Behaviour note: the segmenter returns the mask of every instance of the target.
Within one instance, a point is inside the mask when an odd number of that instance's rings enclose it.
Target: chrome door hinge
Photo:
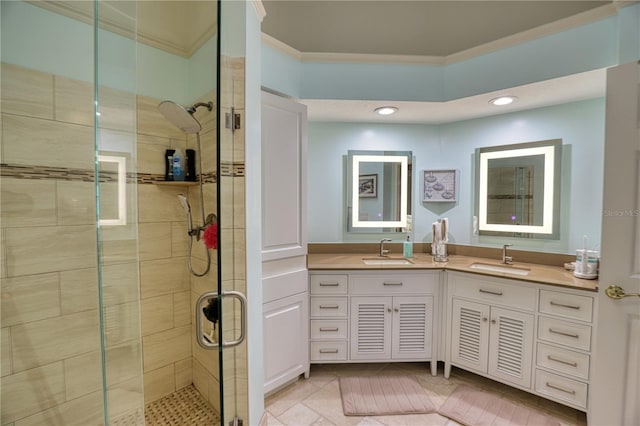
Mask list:
[[[241,128],[241,117],[239,113],[236,113],[234,108],[231,108],[231,112],[225,114],[225,128],[231,129],[233,131],[237,130]]]

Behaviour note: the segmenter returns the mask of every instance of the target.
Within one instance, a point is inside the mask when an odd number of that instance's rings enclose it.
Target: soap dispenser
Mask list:
[[[413,244],[411,240],[410,239],[410,235],[407,235],[406,241],[404,241],[403,246],[403,257],[408,258],[414,257],[413,256]]]

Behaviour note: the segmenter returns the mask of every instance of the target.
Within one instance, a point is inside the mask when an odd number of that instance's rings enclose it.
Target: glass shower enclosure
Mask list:
[[[244,334],[244,131],[232,125],[243,112],[243,53],[227,46],[238,29],[225,25],[225,19],[233,20],[231,3],[212,1],[113,2],[99,1],[2,1],[1,6],[1,188],[0,250],[1,330],[0,426],[155,424],[165,415],[187,424],[225,424],[247,417],[246,343],[241,341]],[[166,99],[184,107],[211,102],[211,107],[188,112],[202,127],[195,134],[182,131],[158,111],[158,105]],[[178,149],[194,157],[195,174],[187,180],[167,181],[167,153]],[[192,211],[188,218],[183,199]]]

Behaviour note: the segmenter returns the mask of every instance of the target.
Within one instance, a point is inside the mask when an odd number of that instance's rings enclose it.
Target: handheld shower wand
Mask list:
[[[192,231],[193,230],[192,221],[191,208],[187,198],[185,194],[180,194],[179,193],[178,198],[187,215],[188,232],[190,236]]]

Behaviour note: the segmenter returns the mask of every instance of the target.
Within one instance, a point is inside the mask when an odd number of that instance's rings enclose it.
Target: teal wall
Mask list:
[[[510,239],[472,235],[472,222],[474,199],[474,150],[479,147],[561,138],[564,144],[563,151],[561,222],[561,240],[535,240],[513,239],[515,248],[553,252],[570,253],[581,246],[583,234],[595,242],[600,240],[600,233],[604,140],[604,98],[585,101],[441,125],[407,124],[337,123],[309,122],[308,173],[308,221],[310,242],[377,241],[381,235],[373,235],[369,237],[348,235],[344,231],[344,158],[349,150],[411,150],[415,158],[413,183],[414,211],[414,237],[416,242],[430,242],[431,223],[441,217],[449,217],[452,243],[497,246]],[[458,201],[454,203],[422,203],[420,197],[422,181],[421,172],[426,169],[455,169],[459,171]]]

